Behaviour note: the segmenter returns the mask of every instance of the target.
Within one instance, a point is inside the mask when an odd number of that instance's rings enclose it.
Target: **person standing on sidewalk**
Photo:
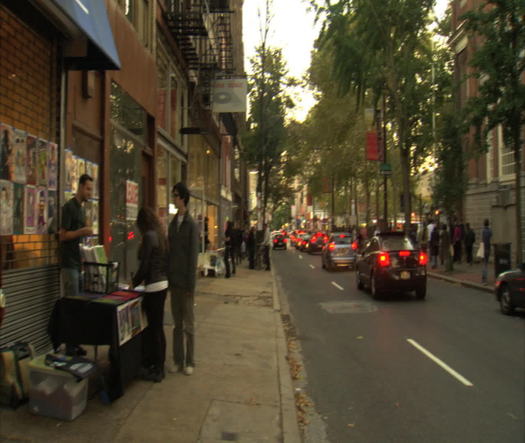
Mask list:
[[[431,231],[429,243],[430,254],[431,258],[431,265],[432,269],[437,268],[438,257],[439,253],[439,245],[440,239],[439,230],[436,226]]]
[[[459,222],[456,222],[453,232],[453,237],[452,242],[453,246],[454,256],[453,258],[455,263],[456,262],[461,263],[461,256],[462,230]]]
[[[230,278],[231,274],[236,274],[236,268],[234,252],[234,238],[235,234],[232,221],[227,221],[225,233],[225,243],[224,258],[226,270],[225,278]]]
[[[490,224],[488,219],[484,219],[484,227],[482,231],[481,239],[483,244],[484,251],[482,273],[482,284],[488,284],[488,265],[490,254],[492,231],[489,225]]]
[[[267,272],[271,269],[270,262],[270,256],[271,238],[268,224],[266,222],[264,225],[264,235],[263,239],[264,255],[264,260],[266,267]]]
[[[151,208],[140,208],[137,219],[137,225],[142,237],[142,241],[138,254],[140,265],[133,278],[132,287],[135,287],[144,282],[145,286],[145,293],[142,304],[148,320],[148,327],[144,330],[142,343],[143,355],[143,378],[150,381],[161,382],[164,377],[165,351],[166,343],[163,325],[164,313],[164,306],[168,285],[166,270],[167,264],[167,243],[164,230],[158,217]]]
[[[246,243],[247,247],[249,265],[249,269],[254,269],[255,267],[256,242],[256,233],[255,228],[253,225],[249,230]]]
[[[473,230],[471,228],[469,223],[466,223],[465,242],[466,259],[468,264],[471,265],[473,264],[473,246],[475,242],[475,234]]]
[[[173,361],[174,365],[169,368],[169,373],[175,373],[183,370],[186,375],[192,375],[195,367],[194,352],[195,341],[194,320],[194,296],[196,281],[196,274],[198,254],[198,227],[189,213],[187,208],[190,197],[189,191],[185,185],[179,182],[172,189],[173,202],[177,209],[177,214],[170,223],[168,233],[168,278],[171,297],[171,305],[172,315],[175,323],[173,331]]]
[[[93,231],[91,227],[86,227],[86,217],[83,203],[91,199],[93,191],[93,180],[91,176],[84,174],[80,177],[77,191],[73,198],[66,202],[62,208],[61,227],[59,231],[61,276],[63,288],[63,294],[66,296],[78,296],[81,291],[81,263],[80,244],[83,237],[92,235]],[[86,355],[86,351],[76,344],[66,343],[66,354],[71,356],[78,355]]]

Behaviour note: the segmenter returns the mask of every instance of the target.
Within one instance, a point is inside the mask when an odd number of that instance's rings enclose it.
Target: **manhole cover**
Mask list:
[[[334,314],[363,313],[369,313],[377,311],[377,306],[373,303],[361,301],[347,301],[343,302],[324,302],[320,304],[323,309],[329,313]]]

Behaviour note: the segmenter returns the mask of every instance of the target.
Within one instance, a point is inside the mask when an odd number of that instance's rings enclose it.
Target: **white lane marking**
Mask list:
[[[407,339],[408,342],[421,352],[440,366],[450,374],[466,386],[471,387],[473,386],[473,384],[438,358],[422,346],[412,339]]]
[[[345,289],[336,283],[337,282],[332,281],[331,284],[337,288],[342,291]]]
[[[311,264],[309,265],[311,269],[315,269],[315,266]]]
[[[303,259],[303,256],[301,255],[299,255],[299,259]]]

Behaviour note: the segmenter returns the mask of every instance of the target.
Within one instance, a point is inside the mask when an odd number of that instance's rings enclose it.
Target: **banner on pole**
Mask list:
[[[378,140],[376,131],[368,131],[366,135],[366,159],[370,161],[378,161],[380,158],[379,153]]]

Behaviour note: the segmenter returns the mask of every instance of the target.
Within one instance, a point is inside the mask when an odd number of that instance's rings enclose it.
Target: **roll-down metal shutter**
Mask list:
[[[6,296],[6,308],[5,315],[0,332],[0,346],[16,341],[26,341],[31,343],[39,354],[52,348],[47,332],[47,326],[54,305],[60,294],[60,271],[58,265],[49,265],[40,267],[3,271],[3,289]]]

